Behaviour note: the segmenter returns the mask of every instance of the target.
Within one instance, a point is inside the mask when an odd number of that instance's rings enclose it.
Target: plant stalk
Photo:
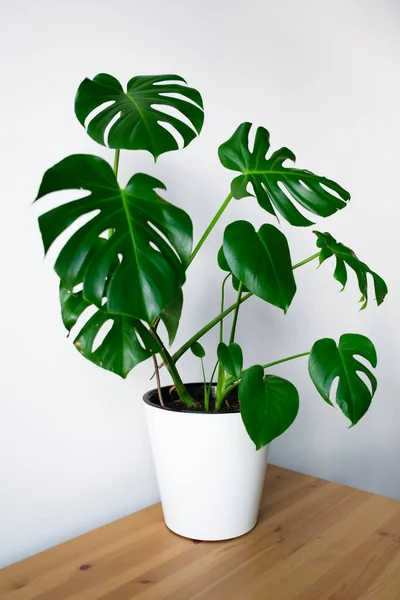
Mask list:
[[[237,299],[235,308],[234,313],[231,332],[229,343],[230,344],[234,342],[239,310],[240,306],[243,287],[243,283],[241,282],[239,283]]]
[[[187,390],[180,376],[175,364],[174,360],[171,356],[160,338],[157,333],[154,329],[150,328],[149,330],[151,334],[155,339],[160,347],[160,354],[172,378],[173,382],[175,386],[180,399],[185,404],[189,407],[194,407],[195,402]]]
[[[161,390],[161,384],[160,380],[159,369],[156,356],[154,355],[152,356],[153,360],[157,385],[158,396],[160,403],[160,404],[163,408],[165,406],[163,400]]]
[[[306,352],[287,357],[262,365],[262,368],[265,369],[275,365],[283,363],[302,357],[310,355],[310,352]],[[244,371],[242,371],[239,380],[230,385],[229,384],[223,392],[223,397],[224,397],[231,391],[239,386],[241,377],[243,376]],[[221,404],[223,399],[222,397]]]
[[[172,358],[176,363],[190,347],[193,343],[197,341],[211,329],[229,314],[235,310],[237,304],[236,302],[226,309],[213,319],[206,325],[195,334],[176,351]],[[293,270],[317,258],[320,254],[319,252],[298,263],[293,266]],[[244,302],[248,299],[254,295],[250,292],[243,296],[240,301],[240,304]]]
[[[230,193],[225,200],[219,209],[214,217],[197,244],[190,257],[188,262],[188,266],[190,265],[206,240],[218,221],[230,202],[233,197],[231,193]]]
[[[173,362],[177,362],[186,351],[190,348],[193,343],[199,339],[204,335],[217,324],[226,316],[230,314],[236,307],[236,302],[221,313],[195,334],[176,351],[172,357]],[[245,301],[254,294],[249,293],[241,298],[241,303]]]
[[[117,179],[118,174],[119,164],[120,153],[120,149],[116,149],[115,151],[114,158],[114,163],[113,167],[114,173]],[[108,239],[109,237],[110,239],[114,232],[114,229],[112,228],[111,227],[108,231]]]

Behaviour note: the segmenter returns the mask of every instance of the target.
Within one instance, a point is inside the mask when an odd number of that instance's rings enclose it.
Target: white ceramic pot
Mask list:
[[[145,410],[165,521],[169,529],[180,535],[197,540],[223,540],[237,537],[246,533],[256,526],[267,461],[268,447],[256,451],[254,443],[250,440],[242,422],[240,413],[208,413],[196,411],[175,411],[158,405],[157,391],[153,390],[144,396]],[[199,384],[187,384],[188,391]]]

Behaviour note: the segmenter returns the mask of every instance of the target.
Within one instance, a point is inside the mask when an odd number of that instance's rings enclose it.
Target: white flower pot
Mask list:
[[[196,411],[178,411],[160,407],[156,389],[144,395],[145,410],[165,521],[168,528],[180,535],[197,540],[223,540],[237,537],[248,532],[256,526],[267,461],[268,447],[256,450],[245,429],[239,412],[223,413],[208,413]],[[189,392],[199,384],[187,384]]]

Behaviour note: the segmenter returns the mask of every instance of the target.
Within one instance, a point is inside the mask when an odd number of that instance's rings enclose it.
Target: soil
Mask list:
[[[175,411],[196,411],[205,412],[204,399],[204,388],[200,385],[194,385],[188,384],[187,388],[192,397],[196,401],[197,405],[196,408],[189,409],[179,398],[177,393],[174,387],[167,389],[162,387],[162,396],[165,407],[169,408]],[[225,399],[218,413],[223,413],[238,412],[240,408],[237,390],[232,390]],[[214,412],[215,406],[215,398],[213,394],[214,389],[213,388],[210,395],[209,412]],[[160,406],[158,396],[157,394],[156,396],[152,398],[152,403]]]

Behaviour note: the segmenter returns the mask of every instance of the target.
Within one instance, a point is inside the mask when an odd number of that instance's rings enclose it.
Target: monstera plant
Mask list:
[[[338,342],[328,338],[318,340],[309,351],[278,359],[268,364],[248,365],[235,334],[241,305],[256,296],[286,313],[296,292],[295,270],[311,261],[335,260],[334,278],[345,288],[349,269],[355,274],[362,297],[362,309],[366,308],[372,283],[377,304],[382,304],[387,292],[386,283],[349,248],[326,233],[315,231],[316,253],[293,265],[289,245],[277,219],[285,219],[293,227],[310,227],[314,216],[327,217],[346,207],[351,195],[337,183],[311,171],[294,168],[295,156],[287,147],[270,152],[270,134],[263,126],[256,129],[253,147],[248,146],[252,123],[242,123],[228,140],[220,145],[218,155],[223,167],[235,172],[230,191],[198,243],[192,250],[192,224],[189,214],[165,198],[165,184],[146,173],[134,173],[125,188],[120,187],[117,177],[121,149],[150,151],[156,161],[162,154],[188,144],[201,132],[204,115],[201,95],[177,75],[134,76],[125,88],[112,75],[100,74],[81,83],[75,97],[75,114],[93,141],[114,150],[113,168],[107,161],[95,155],[79,154],[68,156],[45,172],[37,197],[44,210],[38,221],[46,252],[67,229],[70,233],[55,261],[55,270],[60,280],[60,300],[63,323],[68,331],[76,330],[73,343],[82,356],[101,367],[125,378],[136,365],[152,357],[156,371],[160,404],[196,411],[240,411],[245,428],[258,449],[286,431],[296,418],[300,397],[294,385],[270,371],[275,364],[307,356],[309,374],[318,392],[327,403],[338,407],[354,426],[367,411],[378,385],[372,370],[378,363],[374,346],[368,338],[356,333],[344,333]],[[186,271],[233,198],[239,200],[254,196],[266,215],[258,230],[249,222],[237,219],[226,227],[215,263],[221,269],[222,293],[221,311],[179,348],[171,351],[181,316]],[[201,359],[204,383],[201,396],[193,397],[178,369],[179,360],[188,349]],[[199,340],[216,325],[220,330],[220,341],[214,352],[216,365],[209,378],[204,371],[204,349]],[[51,209],[49,195],[62,190],[77,190],[77,198]],[[160,390],[159,373],[161,367],[169,372],[174,384],[170,391]],[[225,288],[229,281],[238,294],[235,303],[228,307],[224,306]],[[223,323],[232,316],[229,335],[225,337]],[[159,325],[163,324],[168,341],[163,340]],[[339,382],[333,395],[332,384],[336,378]]]

